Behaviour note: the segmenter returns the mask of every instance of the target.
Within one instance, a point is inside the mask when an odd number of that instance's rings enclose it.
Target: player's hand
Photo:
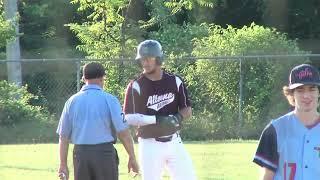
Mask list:
[[[69,167],[60,165],[58,172],[58,176],[60,180],[68,180],[69,178],[69,173],[68,168]]]
[[[137,176],[139,173],[139,167],[137,162],[135,158],[133,157],[129,157],[128,166],[128,173],[129,173],[131,172],[133,177]]]

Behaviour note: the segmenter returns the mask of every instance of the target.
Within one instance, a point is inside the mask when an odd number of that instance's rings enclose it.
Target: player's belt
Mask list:
[[[179,136],[178,133],[175,133],[175,134],[168,136],[156,137],[155,140],[161,142],[168,142],[172,140],[174,136],[178,136],[177,137]]]
[[[159,137],[155,138],[156,141],[163,142],[167,142],[171,141],[173,136],[168,136],[170,137]]]

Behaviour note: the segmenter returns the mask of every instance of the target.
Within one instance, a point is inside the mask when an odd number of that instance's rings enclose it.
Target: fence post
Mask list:
[[[80,69],[81,67],[80,66],[81,60],[77,60],[76,62],[77,74],[77,92],[80,91]]]
[[[238,138],[242,138],[242,132],[243,116],[242,108],[243,96],[243,80],[242,63],[242,58],[240,58],[239,67],[239,101],[238,118],[238,127],[237,134]]]

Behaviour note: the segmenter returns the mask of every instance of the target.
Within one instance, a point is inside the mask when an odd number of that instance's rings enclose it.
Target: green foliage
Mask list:
[[[116,96],[120,99],[120,102],[123,102],[126,87],[130,80],[134,79],[134,76],[138,75],[140,70],[138,66],[132,62],[125,61],[123,62],[110,62],[112,61],[104,63],[104,65],[106,68],[106,74],[105,85],[104,89],[108,92]]]
[[[128,1],[119,1],[121,0],[114,1],[94,0],[90,2],[82,0],[75,0],[71,2],[78,5],[78,11],[83,12],[83,11],[89,14],[86,21],[80,24],[75,23],[71,23],[67,25],[74,32],[81,42],[82,44],[77,46],[78,49],[86,53],[91,57],[96,58],[105,58],[126,56],[130,55],[131,49],[135,46],[136,42],[132,37],[135,32],[135,28],[134,24],[130,24],[127,16],[126,18],[126,11],[124,8],[128,5]]]
[[[25,121],[52,121],[51,117],[44,108],[37,106],[32,106],[28,103],[33,99],[36,99],[37,97],[27,92],[27,87],[20,88],[12,84],[10,84],[5,81],[0,81],[0,126],[15,126],[17,123]]]
[[[243,82],[243,105],[242,110],[244,118],[244,122],[237,122],[238,116],[233,112],[238,112],[239,106],[239,90],[240,66],[239,61],[241,58],[233,61],[229,59],[217,61],[207,60],[198,60],[193,66],[189,66],[188,74],[186,78],[190,88],[194,101],[194,107],[196,111],[203,112],[218,112],[222,110],[225,112],[222,118],[224,123],[234,123],[229,126],[238,127],[234,124],[239,123],[241,128],[243,126],[250,130],[242,134],[246,137],[256,136],[253,132],[259,131],[268,119],[271,107],[272,95],[276,92],[281,91],[281,85],[285,85],[288,70],[295,62],[276,59],[265,61],[257,59],[242,59],[242,63],[241,67]],[[274,54],[293,54],[300,53],[295,41],[288,40],[285,35],[271,29],[251,24],[251,26],[238,29],[229,26],[225,30],[219,26],[211,25],[209,29],[209,36],[202,38],[196,38],[194,41],[195,48],[193,54],[198,57],[230,56]],[[229,121],[230,117],[234,121]],[[218,120],[216,118],[211,120]]]
[[[23,34],[20,39],[22,54],[23,58],[62,58],[79,56],[79,52],[76,51],[74,46],[77,42],[68,28],[63,25],[71,21],[80,21],[79,17],[76,13],[76,9],[70,2],[63,0],[34,0],[32,1],[26,0],[19,1],[20,25],[20,30]]]
[[[162,28],[165,26],[167,27],[171,25],[175,25],[177,23],[184,23],[189,21],[187,19],[182,20],[182,22],[179,22],[179,16],[186,16],[183,18],[187,18],[191,12],[194,8],[198,8],[198,6],[203,7],[213,8],[217,3],[217,0],[182,0],[178,1],[174,0],[170,1],[160,0],[155,1],[153,0],[145,0],[145,4],[147,8],[150,12],[150,19],[146,21],[138,21],[142,24],[141,28],[147,28],[155,26]]]
[[[164,50],[165,58],[164,65],[167,70],[171,72],[179,73],[180,75],[184,75],[188,65],[194,63],[182,58],[185,56],[190,56],[193,50],[192,39],[198,37],[196,38],[204,37],[208,35],[208,28],[205,24],[199,25],[186,24],[181,26],[176,24],[172,24],[170,25],[166,25],[158,31],[149,33],[152,39],[157,39],[162,45]]]
[[[55,73],[51,72],[50,66],[46,66],[42,63],[41,69],[38,73],[34,67],[33,71],[26,75],[24,81],[28,86],[27,90],[31,93],[38,97],[35,100],[34,98],[30,100],[30,105],[37,106],[46,107],[49,112],[57,117],[60,116],[61,113],[66,100],[77,91],[77,87],[75,79],[76,74],[69,73],[65,73],[66,69],[60,68],[60,73]],[[62,65],[72,68],[74,64],[66,63]],[[63,72],[65,74],[58,75]]]
[[[171,0],[173,1],[166,2],[164,3],[166,7],[170,8],[172,13],[175,14],[178,12],[182,11],[184,9],[188,10],[192,10],[196,5],[199,5],[205,7],[213,8],[216,3],[217,5],[217,1],[219,0],[181,0],[177,1],[175,0]]]
[[[121,23],[105,29],[105,24],[102,22],[98,22],[94,23],[88,22],[89,23],[84,23],[80,25],[78,24],[69,24],[71,30],[76,33],[76,35],[83,44],[77,46],[77,49],[81,51],[86,53],[90,58],[115,58],[123,56],[127,56],[132,55],[132,50],[136,46],[137,42],[133,39],[127,39],[122,43],[119,38],[121,35]],[[118,38],[112,38],[116,36]]]
[[[194,25],[189,23],[187,24],[180,25],[176,24],[165,25],[158,31],[156,31],[150,32],[150,37],[154,39],[156,39],[161,42],[162,45],[165,52],[166,56],[173,58],[185,56],[190,55],[193,49],[192,40],[194,38],[200,38],[208,35],[208,26],[204,24],[198,25]]]
[[[72,23],[67,25],[76,35],[82,44],[78,45],[77,48],[81,51],[85,52],[88,56],[88,58],[115,58],[119,59],[119,62],[107,62],[104,64],[107,70],[106,87],[107,91],[123,99],[123,93],[128,82],[128,81],[136,71],[137,67],[135,66],[125,67],[124,63],[128,63],[121,60],[122,57],[131,57],[135,55],[133,49],[137,46],[136,35],[139,30],[135,24],[127,15],[127,6],[129,6],[128,1],[112,1],[94,0],[89,2],[82,0],[75,0],[71,2],[78,5],[78,11],[88,13],[86,21],[80,24]]]
[[[320,8],[320,2],[315,0],[308,1],[290,0],[288,2],[289,9],[288,14],[288,27],[289,25],[288,31],[289,35],[295,38],[304,39],[320,38],[320,12],[319,14]]]
[[[183,127],[181,133],[182,137],[187,140],[198,141],[208,140],[215,139],[213,140],[229,139],[234,138],[236,131],[237,126],[233,125],[234,121],[234,117],[232,112],[226,112],[228,109],[220,107],[222,108],[215,108],[217,109],[215,113],[205,111],[197,111],[193,113],[193,118],[187,120],[183,122]],[[197,105],[193,105],[193,109],[198,109]],[[224,114],[225,115],[227,114],[232,116],[225,117],[221,116]]]
[[[146,6],[149,10],[150,15],[150,19],[146,21],[144,21],[140,20],[141,26],[143,28],[149,28],[155,26],[160,26],[160,27],[166,24],[172,24],[175,20],[175,18],[171,12],[170,9],[165,6],[165,0],[156,0],[158,1],[150,0],[146,0],[145,3]]]
[[[213,8],[211,13],[207,13],[207,17],[205,18],[205,22],[212,22],[225,28],[227,25],[231,25],[234,27],[240,28],[245,25],[248,25],[254,22],[258,24],[262,24],[263,22],[263,15],[265,11],[265,4],[269,3],[269,2],[258,0],[236,0],[238,1],[230,0],[220,0],[222,1],[218,1],[214,8]],[[200,17],[194,16],[195,20],[196,20]],[[206,15],[204,12],[202,13]]]
[[[15,36],[15,33],[14,28],[10,22],[5,20],[1,14],[0,16],[0,48],[5,47],[6,44],[8,40],[12,40]]]
[[[15,36],[16,35],[15,30],[13,24],[15,22],[7,20],[6,21],[4,14],[3,3],[4,2],[0,1],[0,48],[1,48],[5,47],[8,40],[12,40]]]

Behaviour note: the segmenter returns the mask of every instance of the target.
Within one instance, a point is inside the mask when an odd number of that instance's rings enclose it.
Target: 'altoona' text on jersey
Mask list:
[[[147,106],[148,108],[153,109],[156,111],[160,110],[160,109],[174,101],[174,97],[175,98],[173,93],[165,93],[167,94],[159,95],[153,95],[148,97]]]

